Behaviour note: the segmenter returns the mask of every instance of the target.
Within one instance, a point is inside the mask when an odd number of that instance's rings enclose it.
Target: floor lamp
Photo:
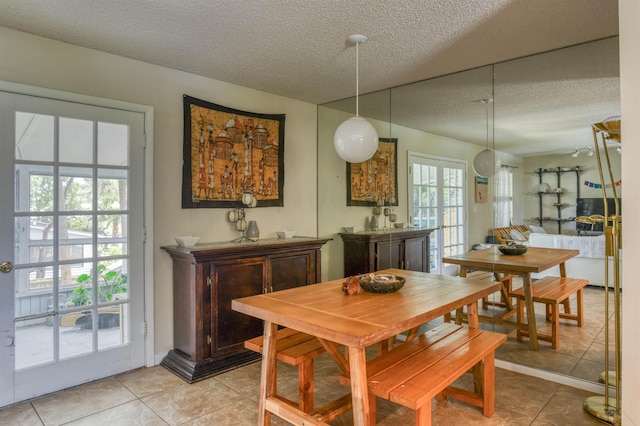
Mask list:
[[[584,402],[585,411],[599,420],[614,425],[621,425],[621,337],[620,260],[622,222],[619,200],[616,187],[616,182],[613,178],[607,143],[621,144],[620,120],[618,116],[592,125],[594,144],[604,203],[605,219],[603,226],[606,244],[605,269],[605,365],[606,371],[601,374],[600,379],[605,385],[605,395],[589,397]],[[613,284],[614,296],[614,341],[615,371],[609,371],[609,297],[609,258],[613,258]],[[613,195],[615,212],[610,212],[607,200],[609,193]],[[615,386],[615,397],[609,397],[610,386]]]

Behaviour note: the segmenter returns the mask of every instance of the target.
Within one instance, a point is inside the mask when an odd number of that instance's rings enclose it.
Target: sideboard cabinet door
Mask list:
[[[318,282],[321,279],[316,274],[316,267],[318,256],[316,251],[306,251],[294,252],[284,255],[274,255],[269,257],[269,262],[271,275],[270,282],[270,288],[266,289],[267,292],[278,291],[301,286]]]
[[[408,238],[404,240],[404,262],[403,269],[415,271],[429,271],[429,262],[428,258],[429,242],[429,238],[420,237],[422,238]]]
[[[211,340],[211,356],[215,357],[244,350],[244,341],[262,334],[262,321],[256,318],[236,312],[231,309],[231,301],[234,299],[263,293],[266,285],[267,260],[263,257],[239,260],[232,260],[215,262],[211,263],[212,292],[211,301],[212,322],[210,336],[215,336]]]
[[[376,243],[375,265],[375,270],[378,270],[392,268],[402,268],[403,241],[395,239],[390,241],[384,241]]]

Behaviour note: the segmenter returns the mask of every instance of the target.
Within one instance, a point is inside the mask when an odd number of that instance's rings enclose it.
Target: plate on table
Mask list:
[[[390,274],[370,274],[359,277],[360,286],[364,291],[374,293],[390,293],[395,292],[402,288],[406,281],[404,277],[401,277]]]

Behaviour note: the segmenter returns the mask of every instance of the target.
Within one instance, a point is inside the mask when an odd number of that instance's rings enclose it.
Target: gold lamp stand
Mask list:
[[[613,258],[613,283],[614,295],[615,371],[605,371],[600,376],[600,381],[605,384],[605,395],[589,397],[585,401],[583,406],[586,412],[601,421],[614,425],[621,425],[621,394],[620,390],[621,366],[621,327],[620,270],[619,266],[620,262],[621,236],[622,224],[620,206],[606,143],[608,141],[613,141],[621,143],[620,119],[608,119],[600,123],[596,123],[592,125],[594,144],[603,195],[605,214],[605,222],[603,226],[606,243],[605,270],[605,367],[609,369],[609,297],[609,258]],[[615,212],[608,212],[607,189],[611,190],[615,203]],[[605,168],[602,161],[598,135],[602,143],[602,150],[606,161]],[[615,397],[609,397],[609,386],[615,386]],[[605,169],[608,173],[609,184],[605,184]]]

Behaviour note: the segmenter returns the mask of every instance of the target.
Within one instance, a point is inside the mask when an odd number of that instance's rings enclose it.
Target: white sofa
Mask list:
[[[605,239],[604,235],[594,236],[584,236],[564,235],[537,233],[530,233],[528,240],[528,245],[534,247],[540,247],[574,249],[580,250],[580,254],[566,262],[566,270],[567,276],[571,277],[588,279],[591,285],[604,286],[605,280]],[[559,267],[557,266],[538,274],[532,274],[532,278],[540,278],[546,276],[560,276]],[[609,286],[613,288],[613,257],[607,257],[608,264]]]

